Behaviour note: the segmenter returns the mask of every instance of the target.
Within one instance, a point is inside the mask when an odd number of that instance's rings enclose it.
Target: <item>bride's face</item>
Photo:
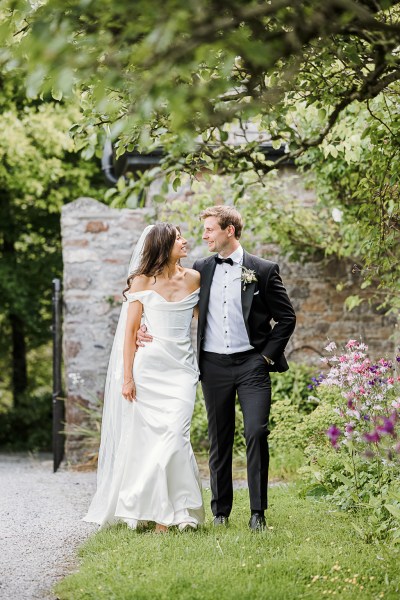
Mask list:
[[[171,259],[175,260],[186,257],[188,253],[187,250],[187,240],[182,236],[178,230],[176,232],[176,239],[173,247],[172,248],[171,255]]]

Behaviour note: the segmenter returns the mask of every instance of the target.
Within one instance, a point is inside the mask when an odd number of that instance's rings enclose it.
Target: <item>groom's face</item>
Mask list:
[[[223,253],[225,249],[229,247],[232,239],[231,226],[228,226],[224,231],[220,226],[216,217],[211,216],[204,219],[204,232],[202,238],[207,243],[209,251]]]

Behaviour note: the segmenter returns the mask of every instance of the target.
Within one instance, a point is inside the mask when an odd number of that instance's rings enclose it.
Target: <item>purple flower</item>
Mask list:
[[[400,355],[396,356],[396,361],[399,362],[400,362]]]
[[[380,440],[380,436],[378,432],[376,430],[370,433],[364,433],[363,436],[366,442],[371,443],[378,443]]]
[[[326,430],[326,435],[327,435],[333,447],[336,447],[339,438],[342,434],[341,430],[335,425],[331,425],[327,431]]]
[[[385,417],[383,417],[383,421],[382,425],[378,426],[377,430],[383,433],[388,434],[396,438],[396,434],[394,425],[397,419],[397,415],[395,411],[389,418]]]

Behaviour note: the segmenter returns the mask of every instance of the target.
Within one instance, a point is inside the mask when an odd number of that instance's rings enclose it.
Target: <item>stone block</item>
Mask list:
[[[99,262],[100,257],[98,252],[91,250],[87,249],[65,248],[63,254],[63,259],[64,263],[74,263],[95,262]]]
[[[94,233],[96,234],[102,232],[108,231],[109,227],[109,225],[108,224],[103,222],[104,221],[90,221],[86,224],[85,233]]]

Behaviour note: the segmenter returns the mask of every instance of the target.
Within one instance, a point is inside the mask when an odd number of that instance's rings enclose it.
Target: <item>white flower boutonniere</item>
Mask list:
[[[242,271],[241,276],[241,280],[243,283],[243,291],[245,291],[248,284],[255,282],[257,282],[257,278],[256,273],[254,270],[249,269],[244,266],[241,266]]]

